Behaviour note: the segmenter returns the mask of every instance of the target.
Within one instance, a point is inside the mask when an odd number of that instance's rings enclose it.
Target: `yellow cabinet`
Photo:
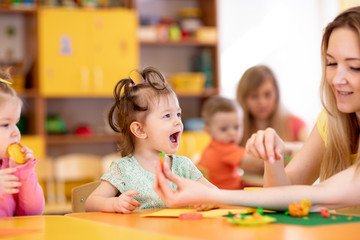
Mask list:
[[[39,27],[38,31],[39,45],[39,86],[41,95],[45,97],[90,96],[111,96],[116,82],[120,79],[128,76],[130,71],[137,68],[139,60],[137,36],[137,17],[134,11],[129,9],[116,8],[116,9],[93,10],[75,9],[40,9],[38,15]]]

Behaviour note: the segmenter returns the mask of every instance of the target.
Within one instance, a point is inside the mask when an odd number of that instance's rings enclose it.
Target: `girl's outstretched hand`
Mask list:
[[[267,128],[266,130],[260,130],[255,133],[250,137],[245,146],[247,154],[255,158],[270,162],[271,163],[275,162],[275,160],[282,160],[285,146],[282,140],[275,131],[275,130],[271,128]]]
[[[6,168],[0,170],[0,194],[1,192],[4,194],[15,194],[19,192],[18,186],[19,188],[21,185],[21,181],[20,183],[18,177],[13,174],[16,170],[15,168]],[[0,196],[1,198],[1,193]]]
[[[113,205],[114,203],[113,207],[115,212],[128,214],[135,210],[136,207],[140,207],[141,205],[139,202],[132,198],[133,195],[138,195],[139,193],[139,192],[131,190],[121,194],[114,202]]]
[[[175,207],[188,205],[193,204],[199,204],[203,203],[210,202],[207,198],[211,190],[211,189],[200,183],[174,175],[170,170],[167,164],[164,164],[164,168],[162,169],[158,163],[156,169],[156,175],[154,183],[154,190],[165,202],[169,207]],[[172,189],[167,181],[168,179],[177,185],[177,189],[175,190]]]

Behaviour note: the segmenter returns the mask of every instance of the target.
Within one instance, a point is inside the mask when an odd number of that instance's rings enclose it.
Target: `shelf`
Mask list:
[[[144,45],[161,46],[194,46],[213,47],[217,46],[217,43],[215,42],[208,43],[206,42],[200,42],[196,40],[192,39],[188,39],[190,40],[172,41],[152,41],[140,40],[140,44]]]
[[[85,136],[70,134],[66,134],[68,135],[48,135],[46,136],[46,140],[47,144],[55,145],[64,144],[74,144],[93,143],[103,143],[119,141],[120,137],[117,135],[111,135],[107,134],[95,135]]]
[[[34,98],[38,96],[38,91],[35,89],[26,89],[28,90],[17,91],[19,96],[21,97],[28,98]]]
[[[176,93],[177,97],[185,98],[187,97],[191,98],[192,97],[207,98],[218,94],[217,89],[213,88],[208,88],[210,89],[204,89],[203,93],[199,94],[193,93],[177,92]]]
[[[38,8],[34,5],[29,5],[31,6],[21,6],[5,8],[4,7],[0,7],[0,13],[30,13],[28,14],[36,13],[37,9]]]

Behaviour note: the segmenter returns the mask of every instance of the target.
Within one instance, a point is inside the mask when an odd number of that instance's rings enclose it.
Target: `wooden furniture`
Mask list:
[[[204,100],[210,96],[219,94],[220,81],[219,78],[219,70],[218,43],[217,39],[209,42],[198,40],[194,34],[179,40],[173,40],[170,38],[162,38],[161,36],[151,40],[139,37],[140,47],[140,64],[142,68],[149,65],[159,68],[166,76],[170,81],[172,75],[185,72],[193,72],[196,64],[193,62],[199,60],[193,57],[198,56],[204,53],[210,56],[208,60],[211,67],[209,75],[212,79],[205,89],[198,93],[182,91],[177,93],[182,111],[182,118],[185,123],[187,119],[200,117],[201,108]],[[191,12],[200,9],[200,20],[205,27],[210,27],[217,30],[217,0],[173,0],[169,1],[165,0],[134,0],[135,4],[140,20],[140,30],[143,28],[156,28],[160,36],[163,27],[167,22],[176,21],[182,21],[179,12],[188,10]],[[191,83],[189,88],[196,83]],[[154,24],[151,22],[158,22]]]
[[[67,214],[66,216],[71,217],[114,225],[151,233],[165,234],[171,237],[182,237],[184,238],[213,240],[224,239],[230,240],[245,239],[269,239],[286,240],[305,239],[309,240],[352,239],[357,239],[360,233],[360,223],[339,224],[322,226],[304,226],[281,224],[274,223],[260,226],[235,226],[228,223],[226,219],[214,218],[206,218],[199,220],[181,220],[177,218],[164,218],[142,217],[141,214],[157,210],[143,210],[128,214],[104,213],[79,213]]]
[[[122,8],[95,9],[87,10],[80,8],[69,9],[58,7],[52,8],[41,6],[42,2],[36,1],[31,5],[17,5],[6,8],[0,6],[0,18],[16,18],[23,23],[23,43],[20,47],[23,49],[25,76],[25,84],[17,90],[25,101],[24,115],[27,127],[23,135],[39,137],[43,139],[41,148],[45,149],[45,155],[56,157],[64,153],[81,152],[90,152],[100,155],[104,155],[115,151],[118,138],[106,130],[104,116],[111,101],[112,89],[115,81],[131,70],[138,67],[142,68],[151,65],[157,67],[168,76],[181,72],[191,72],[194,66],[192,57],[203,50],[208,50],[211,54],[211,67],[212,85],[207,87],[203,92],[197,94],[182,92],[179,97],[183,112],[183,120],[199,116],[203,100],[212,95],[219,93],[218,41],[206,42],[197,40],[194,36],[178,41],[149,41],[137,38],[137,31],[143,17],[149,16],[159,18],[170,17],[178,21],[179,10],[186,8],[198,8],[202,11],[200,19],[205,27],[217,28],[217,0],[146,0],[127,0],[120,2]],[[46,116],[54,113],[60,114],[67,126],[67,135],[48,135],[45,130]],[[91,137],[78,136],[73,134],[75,128],[82,124],[92,126],[94,133]],[[0,64],[6,63],[6,59],[2,59],[0,53]],[[0,29],[8,27],[0,24]]]
[[[202,12],[201,19],[205,27],[217,28],[217,0],[126,0],[120,2],[121,6],[114,8],[96,9],[70,8],[52,8],[41,6],[42,1],[35,1],[33,5],[0,6],[0,31],[12,33],[3,19],[14,18],[22,23],[24,28],[17,31],[23,33],[20,47],[23,51],[24,84],[16,89],[25,102],[23,111],[26,127],[22,133],[27,145],[33,149],[36,157],[41,160],[48,156],[54,158],[64,154],[77,153],[87,153],[102,156],[116,151],[119,137],[110,130],[106,123],[106,113],[111,101],[112,89],[115,81],[120,79],[122,75],[137,67],[142,68],[149,65],[157,67],[168,77],[179,72],[191,72],[193,68],[193,55],[205,50],[210,54],[212,84],[199,94],[182,92],[179,96],[184,123],[189,118],[199,117],[202,104],[206,98],[219,93],[218,41],[204,42],[192,37],[177,41],[154,41],[138,40],[137,33],[141,18],[148,13],[156,17],[163,17],[169,14],[176,19],[180,8],[191,7],[199,8]],[[46,134],[46,118],[51,114],[58,114],[66,124],[66,134]],[[73,130],[82,125],[92,127],[93,135],[75,135]],[[13,49],[6,50],[3,41],[0,49],[5,49],[10,57]],[[8,63],[3,59],[0,50],[0,64]]]
[[[63,216],[37,216],[0,218],[0,237],[7,239],[87,239],[119,239],[119,237],[126,239],[205,239],[207,240],[218,239],[238,240],[239,238],[244,239],[264,239],[295,240],[299,239],[316,240],[358,239],[360,232],[360,223],[339,224],[322,226],[302,226],[272,223],[267,225],[257,226],[235,226],[228,223],[225,219],[215,218],[206,218],[199,220],[181,220],[177,218],[163,218],[143,217],[142,214],[151,212],[157,210],[140,210],[130,214],[102,213],[98,212],[90,213],[74,213]]]
[[[67,203],[66,190],[66,183],[72,182],[76,184],[95,181],[99,179],[101,174],[101,159],[99,156],[87,154],[75,154],[71,154],[63,155],[59,157],[54,159],[54,176],[56,184],[57,202],[60,203]]]
[[[46,216],[32,216],[22,217],[0,218],[0,238],[3,239],[39,240],[58,239],[85,239],[89,240],[96,239],[147,239],[151,240],[166,239],[180,239],[176,237],[168,236],[163,234],[153,233],[145,231],[123,227],[91,221],[87,221],[70,217],[62,216],[44,215]]]
[[[115,7],[103,9],[95,9],[54,7],[50,8],[42,6],[40,1],[36,1],[32,4],[24,5],[11,5],[0,4],[0,31],[14,34],[8,36],[8,40],[21,37],[20,41],[13,41],[14,45],[4,43],[0,52],[0,65],[7,65],[16,66],[12,72],[16,83],[25,82],[21,84],[16,84],[16,89],[25,102],[23,110],[26,128],[21,134],[28,137],[39,137],[43,138],[41,149],[45,149],[45,155],[56,157],[64,153],[81,152],[88,152],[84,145],[90,144],[89,152],[103,155],[115,151],[118,138],[108,131],[105,122],[105,112],[111,101],[112,93],[115,83],[122,77],[127,77],[130,71],[138,67],[137,15],[134,9],[129,8],[129,1],[121,1],[121,5]],[[67,127],[65,135],[48,135],[45,128],[47,115],[55,113],[61,115]],[[91,126],[93,131],[91,137],[74,135],[75,128],[82,125]],[[17,69],[22,69],[21,74],[16,73]],[[6,36],[1,40],[6,43]]]
[[[72,207],[72,212],[75,213],[81,212],[85,212],[85,202],[89,195],[98,187],[101,182],[102,181],[95,181],[73,188],[72,191],[71,197]]]

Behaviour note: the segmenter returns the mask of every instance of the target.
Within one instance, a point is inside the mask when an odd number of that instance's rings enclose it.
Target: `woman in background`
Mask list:
[[[282,105],[280,99],[280,93],[276,77],[272,70],[268,67],[264,65],[256,65],[245,71],[239,82],[236,93],[236,97],[244,112],[243,129],[243,137],[240,145],[244,147],[248,139],[259,130],[264,130],[269,127],[274,129],[285,142],[285,160],[291,159],[294,153],[300,148],[307,137],[307,131],[305,122],[285,109]],[[246,157],[243,162],[242,167],[245,173],[258,175],[260,179],[263,174],[264,168],[263,161]],[[249,187],[254,184],[248,183]],[[246,183],[246,175],[245,180]]]

